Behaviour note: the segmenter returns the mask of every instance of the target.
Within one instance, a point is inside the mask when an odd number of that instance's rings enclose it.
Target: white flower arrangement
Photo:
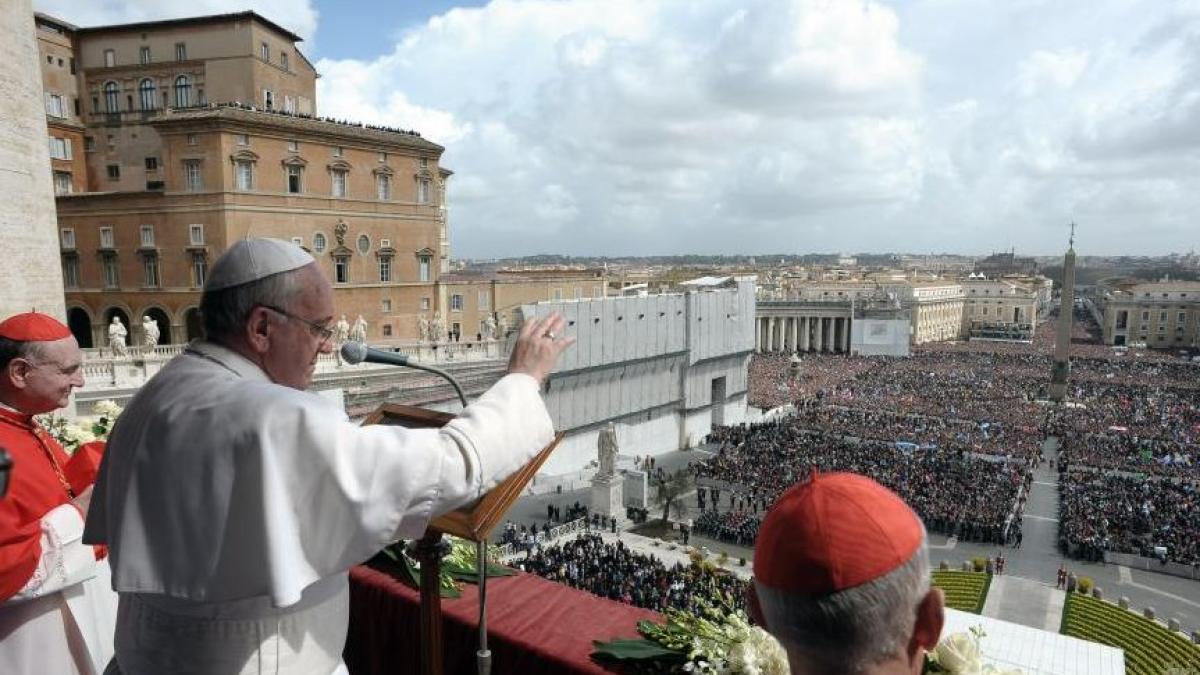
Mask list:
[[[106,440],[116,420],[124,410],[111,400],[103,400],[94,405],[96,417],[80,418],[73,420],[51,413],[36,417],[37,423],[49,432],[69,454],[73,454],[82,445],[99,440]]]
[[[932,652],[927,654],[924,673],[946,673],[950,675],[1023,675],[1022,671],[1015,669],[1000,669],[983,663],[980,644],[986,634],[981,627],[975,626],[964,632],[951,634],[943,638]]]

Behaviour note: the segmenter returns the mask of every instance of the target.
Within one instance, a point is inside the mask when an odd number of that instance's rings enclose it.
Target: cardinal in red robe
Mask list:
[[[83,527],[104,443],[87,443],[70,455],[33,417],[67,406],[72,390],[83,385],[81,349],[67,327],[53,317],[33,312],[13,316],[0,323],[0,446],[7,450],[13,462],[8,494],[0,498],[0,669],[13,673],[102,673],[112,656],[116,603],[103,547],[87,545],[82,542]]]

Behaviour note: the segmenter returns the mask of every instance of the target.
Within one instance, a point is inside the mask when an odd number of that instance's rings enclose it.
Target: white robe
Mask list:
[[[326,398],[273,384],[256,365],[214,343],[200,342],[190,346],[141,389],[122,414],[111,435],[90,508],[84,541],[109,544],[113,586],[121,595],[116,634],[116,657],[123,673],[340,673],[348,609],[347,571],[394,540],[420,537],[432,516],[469,503],[526,463],[553,435],[552,424],[533,377],[508,374],[445,428],[412,430],[393,426],[358,426]]]
[[[82,543],[84,522],[78,509],[70,504],[63,504],[48,512],[41,520],[41,554],[30,580],[13,596],[0,605],[0,673],[13,674],[99,675],[114,654],[113,637],[118,598],[111,590],[108,562],[96,560],[93,547]]]

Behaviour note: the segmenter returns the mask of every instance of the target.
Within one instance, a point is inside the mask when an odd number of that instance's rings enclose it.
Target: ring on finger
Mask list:
[[[551,340],[555,340],[556,336],[554,332],[552,331],[547,331],[544,335]]]

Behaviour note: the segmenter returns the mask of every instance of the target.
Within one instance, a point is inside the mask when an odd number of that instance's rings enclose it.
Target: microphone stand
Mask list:
[[[488,648],[486,616],[487,556],[487,541],[485,537],[476,543],[476,564],[479,576],[478,582],[479,590],[479,647],[476,654],[478,675],[490,675],[491,667],[491,653]],[[410,360],[406,366],[438,375],[449,382],[456,392],[463,408],[468,407],[468,402],[463,390],[455,378],[447,372],[439,368],[415,362]]]

